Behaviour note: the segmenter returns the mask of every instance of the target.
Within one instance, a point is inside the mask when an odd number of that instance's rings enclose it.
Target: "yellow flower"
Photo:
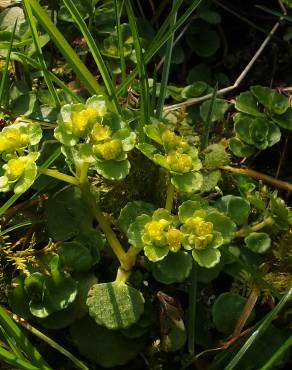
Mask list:
[[[167,220],[162,219],[158,221],[151,221],[146,224],[144,228],[146,233],[149,237],[156,245],[161,245],[162,247],[165,243],[165,228],[168,227],[169,223]]]
[[[166,236],[167,241],[170,247],[169,246],[170,251],[175,252],[176,252],[181,248],[181,244],[183,240],[183,236],[182,232],[174,228],[170,229],[169,229]]]
[[[167,130],[165,131],[164,131],[161,137],[164,143],[165,142],[166,144],[170,144],[174,146],[179,146],[183,143],[183,139],[179,136],[174,133],[173,131]]]
[[[93,128],[91,132],[92,139],[95,141],[102,141],[107,139],[111,136],[112,132],[111,128],[110,127],[106,125],[104,126],[100,123],[96,123]]]
[[[100,157],[105,160],[112,160],[116,158],[121,154],[122,150],[122,145],[121,141],[117,139],[114,139],[110,141],[102,144],[99,144],[93,145],[93,152]]]
[[[5,129],[0,137],[0,152],[7,151],[12,151],[16,149],[26,147],[29,143],[29,137],[27,134],[21,133],[20,132],[17,128],[10,128],[10,127]]]
[[[27,161],[24,157],[19,157],[21,158],[14,159],[10,159],[7,163],[5,167],[6,167],[6,174],[7,178],[11,181],[15,180],[20,177],[23,173],[26,167]]]
[[[181,153],[178,151],[173,151],[167,155],[166,159],[172,171],[184,173],[190,172],[193,166],[192,164],[192,160],[191,156],[187,154]]]
[[[96,109],[90,107],[85,109],[78,112],[71,112],[72,130],[74,135],[79,136],[84,134],[92,120],[97,117],[98,113]]]

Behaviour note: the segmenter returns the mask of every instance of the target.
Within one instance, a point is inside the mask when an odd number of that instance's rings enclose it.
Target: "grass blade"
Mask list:
[[[266,370],[270,369],[282,354],[292,346],[292,334],[291,336],[287,338],[287,339],[269,359],[265,364],[260,370]]]
[[[256,5],[256,7],[262,10],[267,13],[274,15],[280,18],[282,18],[290,22],[292,22],[292,17],[284,14],[278,11],[273,10],[268,8],[264,6]]]
[[[97,66],[102,77],[109,96],[113,100],[116,111],[119,113],[120,109],[115,92],[115,88],[113,85],[110,75],[104,62],[101,54],[86,24],[72,0],[63,0],[65,5],[78,26],[86,41],[94,59]]]
[[[41,25],[48,34],[59,50],[64,57],[70,65],[73,70],[81,81],[91,94],[102,94],[103,90],[94,77],[83,63],[75,52],[51,20],[46,12],[39,4],[36,0],[29,0],[30,5],[36,17]]]
[[[130,0],[126,0],[125,5],[129,21],[129,23],[134,40],[134,46],[136,54],[137,62],[137,66],[139,75],[141,91],[140,112],[140,119],[139,126],[138,130],[140,135],[140,139],[144,137],[143,127],[149,123],[149,111],[150,107],[149,102],[149,89],[146,69],[146,65],[144,59],[144,57],[141,46],[135,16],[131,4]]]
[[[7,333],[14,338],[16,343],[23,351],[32,363],[36,366],[41,370],[52,370],[44,360],[41,355],[37,350],[30,342],[21,330],[13,320],[9,316],[5,309],[0,305],[0,324]]]
[[[30,221],[27,221],[20,223],[16,225],[14,225],[0,232],[0,236],[2,236],[16,229],[27,226],[31,225],[33,223]]]
[[[2,106],[4,95],[5,88],[8,75],[8,70],[10,61],[10,57],[15,33],[17,23],[17,19],[16,19],[12,32],[7,55],[5,62],[5,65],[3,71],[0,88],[0,107]]]
[[[217,82],[213,91],[212,96],[210,100],[210,105],[207,117],[205,122],[204,123],[204,130],[202,135],[201,144],[201,149],[203,150],[208,146],[209,138],[210,131],[212,122],[212,118],[215,105],[217,92],[218,90],[218,82]]]
[[[148,64],[152,58],[160,49],[171,36],[175,32],[179,29],[182,25],[190,16],[194,10],[198,7],[202,0],[195,0],[185,13],[184,13],[176,23],[174,27],[170,28],[163,36],[159,30],[157,35],[154,39],[144,55],[145,64]],[[138,69],[136,67],[123,84],[120,85],[116,92],[117,95],[120,95],[134,79],[138,73]],[[167,19],[168,20],[167,24],[164,23],[162,27],[167,28],[171,19],[172,12],[177,8],[175,6]],[[158,38],[158,35],[162,37]],[[181,4],[180,2],[177,4]]]
[[[167,88],[170,67],[173,47],[174,35],[174,31],[173,33],[167,42],[166,49],[165,57],[163,67],[162,77],[160,89],[160,93],[158,99],[156,112],[156,116],[158,119],[161,118],[163,110],[163,105],[164,105]],[[175,25],[177,16],[177,12],[172,12],[173,14],[173,18],[171,19],[170,28],[173,28]],[[173,8],[175,5],[177,0],[173,0]]]
[[[120,13],[121,15],[122,5],[120,9],[119,6],[119,2],[116,0],[114,0],[115,14],[116,21],[116,25],[118,40],[118,47],[120,56],[121,70],[121,74],[122,82],[125,81],[126,77],[126,66],[124,52],[122,35],[121,30]]]
[[[17,369],[26,370],[39,370],[39,368],[28,362],[16,356],[12,353],[6,350],[0,346],[0,358],[3,362],[13,366],[17,368]]]
[[[60,101],[56,91],[48,73],[47,67],[42,51],[41,45],[37,31],[36,26],[32,12],[29,2],[29,0],[23,0],[23,3],[27,17],[26,17],[28,21],[31,31],[32,36],[36,50],[39,63],[41,67],[44,78],[55,105],[55,107],[59,108],[60,106]]]
[[[188,350],[189,354],[193,356],[195,352],[195,330],[196,312],[196,308],[197,286],[197,266],[195,262],[193,262],[193,265],[191,273],[189,292],[189,306],[188,327]]]
[[[240,360],[248,350],[257,338],[259,338],[271,323],[274,318],[280,311],[291,297],[292,295],[292,288],[290,288],[290,290],[283,296],[279,302],[270,313],[266,315],[262,322],[259,326],[251,335],[240,349],[235,356],[227,366],[224,370],[233,370]]]

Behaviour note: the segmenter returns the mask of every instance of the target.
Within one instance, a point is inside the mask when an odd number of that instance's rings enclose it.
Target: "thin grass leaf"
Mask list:
[[[0,324],[7,333],[14,338],[17,344],[23,351],[28,358],[38,369],[43,370],[52,370],[42,357],[40,353],[37,350],[30,342],[15,322],[10,318],[8,314],[4,308],[0,306]]]
[[[162,115],[165,98],[167,90],[167,86],[169,77],[169,73],[172,55],[173,46],[174,38],[174,33],[172,33],[172,34],[168,41],[167,41],[165,57],[163,67],[161,83],[160,88],[160,93],[158,99],[156,112],[156,116],[159,120],[160,119]],[[174,27],[176,22],[177,14],[177,12],[171,12],[173,13],[173,17],[170,23],[170,28]],[[173,0],[173,7],[175,7],[176,1],[177,0]]]
[[[36,27],[35,21],[32,12],[29,2],[29,0],[23,0],[23,3],[25,11],[27,16],[26,18],[28,21],[30,27],[33,40],[35,46],[38,59],[42,69],[42,73],[44,77],[46,83],[48,87],[48,89],[56,107],[59,108],[61,104],[58,95],[50,78],[50,76],[48,72],[47,67],[42,51],[41,45]]]
[[[153,117],[156,105],[156,99],[157,81],[157,70],[156,66],[155,66],[153,74],[153,81],[151,97],[150,102],[150,112]]]
[[[102,94],[103,90],[94,77],[87,68],[54,24],[46,12],[39,4],[36,0],[29,0],[33,12],[41,25],[48,34],[66,60],[69,64],[80,80],[88,90],[92,94]]]
[[[116,0],[114,0],[115,13],[116,27],[118,39],[118,44],[120,59],[121,70],[121,74],[122,82],[125,81],[126,77],[126,66],[124,52],[123,42],[121,30],[121,26],[120,17],[122,9],[122,5],[119,9],[119,2]]]
[[[130,0],[126,0],[125,5],[129,21],[130,26],[134,41],[134,46],[136,54],[137,61],[137,65],[139,76],[141,92],[140,105],[140,117],[138,130],[140,139],[143,139],[144,135],[143,127],[149,123],[150,104],[149,103],[149,90],[147,74],[146,70],[146,66],[138,32],[135,15],[134,15]]]
[[[19,223],[10,227],[6,229],[1,232],[0,231],[0,236],[2,236],[10,232],[19,228],[27,226],[32,225],[32,222],[30,221],[24,221],[26,222]]]
[[[282,18],[290,22],[292,22],[292,18],[291,16],[285,15],[282,13],[278,11],[273,10],[264,6],[256,5],[256,7],[262,10],[267,13],[274,15],[277,17]]]
[[[201,149],[203,150],[208,146],[209,138],[210,131],[212,123],[212,118],[214,110],[218,88],[218,82],[217,82],[214,88],[211,99],[210,100],[210,105],[207,117],[205,122],[204,123],[204,127],[201,142]]]
[[[292,295],[292,288],[290,288],[288,292],[284,295],[277,305],[268,313],[259,326],[251,335],[240,349],[235,356],[231,361],[226,367],[225,370],[233,370],[240,360],[252,345],[256,339],[260,337],[268,327],[271,323],[272,321],[275,317],[290,299]]]
[[[157,35],[159,35],[162,37],[159,38],[156,36],[145,53],[144,58],[146,65],[150,62],[152,58],[161,48],[165,43],[171,37],[172,33],[176,32],[182,25],[190,16],[195,9],[199,6],[202,0],[195,0],[185,13],[181,16],[179,20],[177,21],[175,26],[167,31],[164,35],[161,36],[159,31]],[[116,92],[117,95],[119,96],[124,89],[128,87],[128,86],[134,79],[138,73],[138,69],[136,67],[123,84],[120,85]],[[168,26],[171,19],[172,11],[177,8],[175,6],[167,18],[167,23],[165,29]],[[163,25],[162,27],[164,27],[164,23]]]
[[[59,87],[72,97],[74,101],[82,103],[85,103],[85,99],[84,99],[73,91],[61,80],[54,74],[52,72],[48,71],[51,80],[56,83]],[[27,62],[37,70],[41,70],[41,67],[38,62],[24,54],[20,52],[13,52],[12,55],[13,56]]]
[[[195,262],[193,262],[193,265],[190,278],[189,297],[189,303],[188,324],[188,350],[189,354],[193,356],[195,352],[195,328],[196,312],[196,308],[197,286],[197,266]]]
[[[85,22],[79,12],[77,8],[72,0],[63,0],[66,7],[69,11],[72,17],[78,26],[85,39],[94,59],[97,66],[102,77],[109,96],[113,100],[115,109],[118,113],[120,110],[120,106],[119,106],[115,92],[115,88],[113,84],[109,73],[103,59],[101,54]]]
[[[39,370],[39,368],[28,362],[18,357],[14,354],[6,350],[2,347],[0,345],[0,357],[1,361],[19,369],[24,370]]]
[[[21,351],[18,347],[16,343],[14,338],[9,335],[8,334],[2,327],[1,325],[0,327],[0,331],[2,336],[5,340],[7,344],[10,349],[10,351],[14,353],[18,358],[25,360],[25,359]]]
[[[8,75],[8,71],[10,60],[11,52],[14,38],[15,34],[16,27],[17,23],[17,19],[16,18],[12,32],[10,41],[8,51],[6,58],[1,81],[0,90],[0,107],[1,107],[3,103],[3,99],[5,95],[4,93],[6,85],[6,83]]]
[[[289,337],[288,337],[286,341],[278,348],[276,352],[272,354],[272,355],[269,359],[265,364],[260,370],[267,370],[271,368],[274,364],[284,353],[286,351],[292,346],[292,335]]]
[[[47,336],[37,329],[28,323],[20,320],[20,324],[27,330],[45,342],[50,346],[59,352],[73,362],[76,367],[81,369],[84,370],[89,370],[89,368],[82,362],[78,359],[71,353],[52,339]],[[13,316],[16,322],[19,322],[20,318],[16,315]]]

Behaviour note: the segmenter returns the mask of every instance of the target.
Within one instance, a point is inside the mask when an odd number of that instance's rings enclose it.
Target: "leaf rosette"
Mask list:
[[[55,130],[54,135],[63,145],[62,151],[68,163],[77,165],[81,163],[87,163],[101,175],[106,178],[111,180],[124,178],[129,173],[130,165],[127,159],[127,153],[134,148],[136,140],[136,134],[129,129],[126,123],[122,120],[118,114],[109,111],[105,97],[101,95],[89,98],[85,105],[81,104],[69,104],[62,107],[58,122],[58,126]]]
[[[182,245],[185,250],[190,250],[194,259],[200,266],[210,268],[219,263],[221,254],[218,248],[226,242],[230,241],[232,239],[236,226],[233,221],[226,216],[218,212],[211,207],[201,208],[200,203],[195,201],[185,201],[179,208],[178,216],[182,224],[180,230],[183,235]]]
[[[146,125],[145,129],[146,135],[160,145],[159,149],[152,145],[147,143],[142,143],[138,145],[138,149],[145,155],[155,163],[166,169],[170,172],[172,184],[178,189],[183,192],[194,192],[199,191],[203,183],[203,175],[198,171],[202,168],[202,164],[199,158],[197,149],[186,142],[185,139],[167,128],[164,124],[158,123]]]
[[[177,227],[179,225],[178,218],[172,215],[165,209],[161,208],[156,210],[155,210],[151,216],[144,214],[138,216],[134,222],[130,226],[127,232],[130,244],[137,248],[144,249],[144,253],[150,261],[155,262],[159,261],[165,258],[170,251],[175,253],[179,251],[181,247],[183,236],[181,232]]]

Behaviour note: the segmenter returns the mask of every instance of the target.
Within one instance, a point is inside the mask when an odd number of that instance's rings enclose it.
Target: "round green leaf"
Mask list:
[[[152,204],[141,201],[131,201],[133,202],[128,202],[124,208],[120,211],[119,220],[119,224],[124,233],[127,233],[128,230],[130,225],[136,220],[137,216],[144,214],[148,215],[150,216],[153,212],[155,208]]]
[[[226,335],[231,334],[234,329],[237,322],[242,312],[246,302],[246,298],[243,297],[238,294],[234,293],[227,292],[220,295],[216,300],[213,305],[212,310],[213,321],[217,330],[222,333]],[[247,322],[247,324],[251,322],[255,315],[254,311]]]
[[[251,91],[261,104],[262,104],[270,111],[276,114],[282,115],[281,114],[285,113],[290,105],[289,100],[286,96],[278,93],[270,88],[257,85],[258,86],[252,86],[250,89]]]
[[[155,262],[159,261],[163,259],[167,256],[169,252],[169,248],[168,246],[162,247],[160,246],[158,247],[154,245],[148,245],[148,244],[144,246],[144,253],[149,260],[153,262]]]
[[[205,208],[208,206],[208,202],[204,199],[202,197],[201,199],[195,200],[188,200],[182,203],[182,204],[178,209],[178,214],[179,220],[183,223],[189,218],[193,216],[194,212],[200,209]]]
[[[95,320],[97,324],[107,327],[109,329],[120,329],[125,328],[137,322],[144,310],[144,299],[142,293],[135,289],[123,283],[114,282],[112,283],[95,284],[89,291],[87,302],[90,316]]]
[[[254,154],[256,150],[255,148],[251,146],[244,143],[244,142],[237,138],[231,138],[229,141],[229,147],[233,154],[239,157],[248,157]]]
[[[205,221],[207,221],[212,222],[214,229],[214,231],[216,231],[220,232],[224,240],[224,244],[229,242],[233,239],[235,230],[236,230],[236,224],[228,217],[216,211],[212,211],[210,212],[209,212],[205,219]]]
[[[244,239],[247,247],[251,250],[256,253],[263,253],[267,251],[270,248],[271,244],[271,240],[268,234],[263,232],[254,232],[250,234]]]
[[[218,33],[209,28],[207,28],[203,30],[205,31],[199,33],[192,37],[192,39],[191,44],[192,48],[196,54],[202,57],[208,57],[216,53],[216,52],[220,46],[220,39]]]
[[[251,92],[247,91],[246,92],[242,92],[239,96],[236,97],[235,103],[235,107],[238,111],[249,114],[253,116],[261,117],[265,115],[258,110],[257,101],[253,94]]]
[[[221,99],[216,99],[214,103],[214,105],[211,118],[211,122],[219,121],[223,121],[224,115],[228,109],[229,105],[228,104],[225,100]],[[207,121],[211,106],[212,103],[211,100],[208,100],[201,104],[200,109],[200,114],[204,122],[206,122]]]
[[[192,251],[192,255],[195,261],[202,267],[211,268],[217,264],[220,260],[221,254],[219,250],[213,248],[209,248],[204,250],[199,250],[193,249]]]
[[[278,125],[282,128],[289,130],[292,130],[292,108],[288,108],[286,112],[284,114],[280,115],[271,115],[271,119]]]
[[[192,259],[190,255],[186,252],[182,251],[178,251],[177,253],[170,253],[161,261],[156,262],[151,265],[151,269],[152,273],[156,280],[162,283],[166,284],[170,284],[178,282],[183,282],[189,275],[192,268]]]
[[[147,215],[143,214],[139,216],[138,216],[134,222],[130,224],[130,225],[127,231],[127,234],[129,242],[133,246],[142,250],[144,247],[144,243],[142,239],[142,236],[144,231],[144,227],[151,219],[152,218]]]
[[[206,82],[202,81],[197,81],[192,84],[185,87],[181,92],[181,94],[182,98],[187,99],[189,98],[201,96],[206,90],[207,89],[207,85]]]
[[[241,225],[247,222],[250,211],[250,205],[248,201],[247,201],[243,198],[238,196],[229,195],[225,196],[224,196],[216,203],[216,207],[221,211],[227,214],[237,225]]]
[[[75,322],[70,328],[70,332],[81,354],[94,363],[106,368],[115,367],[125,364],[137,356],[142,349],[144,342],[143,338],[129,338],[121,334],[121,332],[116,330],[109,330],[96,324],[93,319],[87,316],[82,319]]]
[[[100,162],[96,162],[94,166],[94,169],[102,176],[107,179],[112,180],[121,180],[125,178],[129,173],[130,169],[130,163],[128,160],[124,160],[120,161],[109,160],[109,161]]]
[[[191,173],[181,174],[172,174],[171,181],[174,186],[179,190],[186,193],[197,192],[199,191],[203,183],[203,176],[198,172],[189,172]]]
[[[240,138],[242,140],[246,143],[252,145],[253,141],[251,137],[250,128],[252,124],[253,118],[253,117],[247,115],[241,114],[237,115],[237,116],[235,120],[234,129],[236,133]]]
[[[81,243],[74,241],[70,242],[65,242],[60,245],[58,249],[58,254],[60,258],[61,267],[69,270],[78,271],[87,271],[91,268],[92,264],[92,259],[91,254],[88,248],[84,247]]]

